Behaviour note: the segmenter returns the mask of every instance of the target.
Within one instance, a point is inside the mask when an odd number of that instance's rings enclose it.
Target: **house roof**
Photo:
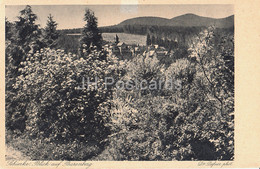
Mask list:
[[[147,55],[145,56],[150,56],[150,57],[155,55],[156,54],[158,53],[154,50],[148,50],[150,51],[145,51],[143,52],[143,56],[144,56]]]
[[[151,50],[150,52],[149,50],[149,56],[153,56],[156,52],[155,50]]]
[[[120,42],[116,45],[119,46],[125,45],[125,43],[124,42]]]
[[[140,50],[140,48],[139,47],[135,47],[135,50]]]

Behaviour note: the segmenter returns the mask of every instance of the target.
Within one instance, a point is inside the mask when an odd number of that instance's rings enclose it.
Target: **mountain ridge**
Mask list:
[[[167,18],[152,16],[143,16],[127,19],[119,23],[119,24],[107,26],[103,26],[99,27],[102,33],[103,32],[123,32],[124,27],[131,26],[139,25],[147,27],[156,26],[161,27],[165,26],[170,27],[207,27],[213,25],[218,28],[230,28],[234,27],[234,15],[232,15],[222,18],[214,18],[201,16],[190,13],[189,13],[182,15],[171,18]],[[60,31],[67,33],[81,33],[82,28],[76,28],[72,29],[61,29]]]
[[[201,16],[190,13],[182,15],[181,15],[170,19],[161,17],[158,17],[148,16],[131,18],[123,21],[116,25],[112,25],[115,26],[134,25],[138,25],[157,26],[171,26],[190,27],[195,27],[215,25],[217,27],[222,28],[226,28],[234,26],[234,15],[222,18],[213,18]]]

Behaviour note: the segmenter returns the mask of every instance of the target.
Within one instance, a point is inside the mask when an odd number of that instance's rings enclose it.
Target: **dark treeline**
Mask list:
[[[66,34],[76,34],[81,33],[82,29],[83,28],[75,28],[73,29],[64,29],[58,30],[58,32]]]
[[[200,32],[206,28],[207,27],[182,27],[164,26],[160,26],[138,25],[114,25],[116,26],[99,27],[100,32],[103,33],[128,33],[132,34],[145,35],[149,34],[152,37],[150,38],[154,37],[154,41],[151,43],[156,44],[166,47],[171,45],[168,44],[173,44],[173,41],[178,41],[178,43],[187,46],[190,42],[190,40]],[[82,28],[77,28],[73,29],[69,29],[59,30],[61,33],[68,34],[78,34],[82,32]],[[229,27],[231,28],[216,28],[216,30],[225,33],[229,33],[227,32],[233,33],[234,31],[234,27]]]
[[[206,28],[207,27],[182,27],[164,26],[159,26],[141,25],[125,25],[121,26],[117,26],[101,27],[100,30],[101,32],[114,33],[121,32],[135,34],[145,35],[148,33],[152,34],[153,33],[164,36],[168,35],[168,36],[173,33],[191,33],[198,32]]]
[[[99,27],[99,30],[103,33],[122,33],[126,30],[123,29],[123,27],[115,25],[116,26],[111,26]]]
[[[80,44],[79,42],[80,36],[78,35],[67,35],[63,33],[64,34],[60,34],[60,35],[57,41],[58,41],[58,43],[57,48],[62,49],[67,53],[71,52],[72,53],[76,54],[78,52],[79,44]]]
[[[160,59],[163,63],[167,65],[172,63],[172,59],[182,57],[188,57],[188,49],[192,39],[198,35],[205,27],[181,27],[159,26],[147,26],[137,25],[131,26],[127,25],[123,27],[117,26],[100,27],[100,32],[107,33],[118,33],[122,32],[126,33],[147,35],[147,41],[146,45],[156,44],[166,48],[166,50],[170,52],[172,50],[176,56],[173,58],[169,57]],[[70,34],[78,34],[82,32],[82,28],[76,28],[74,29],[69,29],[59,30],[60,35],[58,39],[58,48],[62,49],[66,52],[78,53],[80,35],[67,35]],[[215,28],[216,34],[220,35],[224,34],[226,35],[230,35],[234,34],[234,26],[229,28]],[[216,38],[219,39],[221,38]]]

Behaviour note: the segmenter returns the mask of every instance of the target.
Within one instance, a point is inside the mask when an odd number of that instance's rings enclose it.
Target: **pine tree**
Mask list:
[[[18,20],[14,24],[9,22],[6,19],[6,42],[5,51],[6,57],[5,55],[6,61],[6,77],[5,75],[6,83],[6,117],[7,119],[6,124],[7,128],[14,130],[17,129],[23,131],[25,128],[25,111],[26,105],[18,104],[19,100],[13,98],[17,95],[17,91],[14,87],[14,83],[15,84],[18,78],[17,77],[22,73],[18,71],[21,67],[25,67],[20,64],[26,60],[27,54],[31,51],[33,52],[40,49],[42,45],[40,38],[41,34],[39,27],[39,25],[35,24],[37,17],[32,11],[31,6],[27,5],[24,9],[20,11],[20,16],[18,16]]]
[[[35,24],[37,17],[32,11],[31,6],[27,5],[21,12],[20,10],[20,17],[19,15],[18,20],[16,23],[17,39],[17,45],[22,46],[26,53],[27,52],[32,49],[30,47],[30,46],[36,50],[39,50],[42,44],[40,39],[41,33],[40,28],[39,30],[39,25]]]
[[[147,34],[146,44],[147,46],[151,45],[151,39],[149,34]]]
[[[154,36],[152,36],[151,43],[154,44],[156,43],[156,40]]]
[[[53,20],[53,16],[50,14],[49,14],[46,27],[45,28],[44,43],[45,41],[46,46],[50,47],[51,48],[55,47],[57,44],[57,40],[59,36],[59,34],[56,29],[58,24]]]
[[[116,33],[115,42],[117,44],[120,42],[119,39],[118,35]]]
[[[82,36],[80,40],[80,53],[81,55],[86,52],[89,53],[91,47],[96,46],[99,51],[102,47],[102,37],[97,26],[97,19],[94,14],[94,12],[88,9],[87,8],[85,13],[84,20],[86,23],[84,27],[82,32]]]
[[[24,9],[20,11],[20,16],[18,16],[18,21],[15,22],[14,29],[16,32],[13,38],[14,40],[12,44],[8,47],[8,50],[10,50],[9,54],[10,54],[14,62],[15,66],[20,66],[20,62],[25,60],[26,54],[29,52],[34,52],[38,50],[44,46],[44,44],[42,41],[41,32],[39,28],[39,25],[35,23],[37,19],[37,15],[32,12],[31,6],[27,5]]]

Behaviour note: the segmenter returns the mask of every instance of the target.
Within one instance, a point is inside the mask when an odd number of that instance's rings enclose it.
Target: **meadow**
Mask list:
[[[115,40],[115,38],[116,34],[119,38],[119,41],[129,45],[136,45],[145,46],[146,44],[146,36],[142,35],[138,35],[125,33],[102,33],[102,35],[104,42],[114,42]],[[61,34],[59,38],[58,39],[58,45],[57,47],[64,50],[66,52],[77,53],[79,46],[79,40],[81,36],[80,35],[82,34],[76,33],[71,33],[69,34]]]
[[[142,35],[138,35],[125,33],[102,33],[103,40],[111,42],[113,42],[116,40],[114,39],[116,35],[119,37],[119,41],[122,42],[123,42],[130,45],[135,44],[140,44],[138,45],[142,46],[146,45],[146,36]]]

